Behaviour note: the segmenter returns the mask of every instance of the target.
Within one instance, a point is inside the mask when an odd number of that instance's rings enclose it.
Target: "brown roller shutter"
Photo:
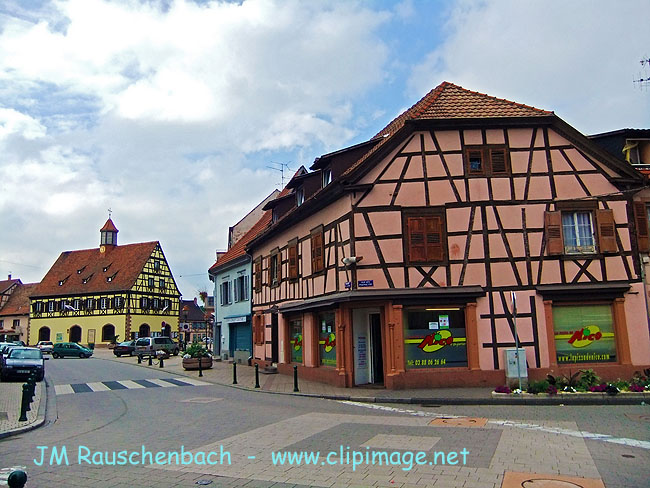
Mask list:
[[[650,252],[650,241],[647,211],[646,204],[642,202],[634,202],[633,204],[638,245],[640,252]]]
[[[426,240],[426,260],[430,262],[444,260],[444,254],[442,238],[442,218],[438,216],[430,217],[425,218]]]
[[[617,246],[613,210],[609,209],[602,210],[597,210],[596,214],[598,230],[598,241],[599,251],[602,253],[613,253],[617,252]]]
[[[564,253],[564,245],[562,233],[562,219],[560,211],[545,212],[545,230],[547,251],[549,255],[560,255]]]
[[[288,279],[294,279],[298,278],[297,255],[297,244],[293,243],[288,246]]]

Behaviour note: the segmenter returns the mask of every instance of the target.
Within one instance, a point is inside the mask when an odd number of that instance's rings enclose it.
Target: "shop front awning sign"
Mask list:
[[[241,316],[236,316],[224,317],[224,321],[228,323],[243,323],[247,321],[248,315],[239,315]]]

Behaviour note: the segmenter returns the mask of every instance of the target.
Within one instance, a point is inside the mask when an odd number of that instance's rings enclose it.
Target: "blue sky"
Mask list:
[[[650,92],[632,84],[634,78],[650,76],[638,62],[650,54],[650,4],[646,1],[427,1],[405,0],[401,2],[248,0],[242,2],[127,0],[5,0],[0,6],[0,190],[0,278],[10,273],[24,282],[39,281],[61,251],[95,247],[110,206],[121,244],[159,239],[186,299],[209,287],[206,270],[214,261],[215,251],[225,249],[227,229],[274,189],[281,177],[267,167],[273,162],[309,166],[318,155],[368,139],[444,79],[477,91],[550,110],[587,135],[626,127],[650,127]]]

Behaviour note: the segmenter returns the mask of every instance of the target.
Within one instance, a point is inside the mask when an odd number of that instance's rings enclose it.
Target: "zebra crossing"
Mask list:
[[[95,392],[132,389],[153,388],[163,388],[187,386],[206,386],[211,385],[211,383],[184,377],[182,380],[174,378],[146,379],[132,380],[120,380],[97,382],[70,384],[54,385],[55,392],[58,396],[63,395]]]

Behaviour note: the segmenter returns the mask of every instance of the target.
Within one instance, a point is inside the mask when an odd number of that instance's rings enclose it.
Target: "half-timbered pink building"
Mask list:
[[[345,386],[382,382],[388,388],[498,384],[504,382],[504,350],[515,346],[515,329],[525,353],[530,377],[591,367],[605,378],[625,377],[650,363],[649,327],[632,206],[633,193],[644,186],[646,179],[626,163],[611,155],[549,111],[491,97],[444,82],[367,142],[319,157],[307,173],[295,177],[288,185],[293,193],[266,205],[274,213],[270,227],[247,245],[253,260],[254,358],[264,366],[275,362],[282,373],[297,365],[301,377]],[[512,291],[517,299],[516,319],[512,312]]]

